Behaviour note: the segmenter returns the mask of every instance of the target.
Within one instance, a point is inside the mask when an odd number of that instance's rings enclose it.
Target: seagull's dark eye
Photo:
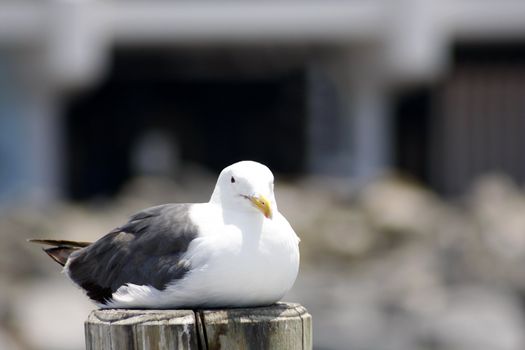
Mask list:
[[[234,177],[232,176],[230,181],[232,182],[230,183],[235,183],[236,181]]]

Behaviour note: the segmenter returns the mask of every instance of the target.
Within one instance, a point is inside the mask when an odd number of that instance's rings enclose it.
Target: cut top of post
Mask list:
[[[312,331],[311,316],[302,305],[291,303],[278,303],[267,307],[206,310],[153,310],[107,309],[95,310],[89,316],[85,324],[86,342],[86,349],[141,349],[204,349],[208,350],[227,349],[312,349]]]

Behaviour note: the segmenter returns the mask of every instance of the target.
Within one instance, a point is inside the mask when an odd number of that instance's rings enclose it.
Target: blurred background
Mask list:
[[[239,0],[151,1],[46,1],[0,0],[0,310],[0,349],[83,349],[83,322],[94,307],[37,246],[30,246],[25,239],[38,237],[95,240],[139,209],[160,203],[207,201],[219,170],[237,160],[252,159],[265,163],[275,172],[279,206],[301,238],[302,260],[300,276],[286,300],[303,303],[314,317],[314,348],[362,350],[453,349],[510,350],[525,349],[525,4],[522,0],[415,0],[243,1]]]

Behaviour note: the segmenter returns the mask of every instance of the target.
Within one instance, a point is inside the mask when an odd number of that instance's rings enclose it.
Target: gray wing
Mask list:
[[[105,303],[110,300],[112,295],[119,287],[128,283],[140,285],[150,285],[160,290],[164,289],[168,283],[181,278],[189,271],[189,263],[180,258],[187,250],[190,243],[198,235],[197,228],[192,222],[189,217],[190,204],[167,204],[146,209],[132,216],[126,224],[115,229],[91,245],[73,253],[68,261],[68,270],[70,278],[85,290],[90,298],[100,303]]]

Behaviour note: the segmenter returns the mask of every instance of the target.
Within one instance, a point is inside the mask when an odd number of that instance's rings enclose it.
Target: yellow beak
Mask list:
[[[271,219],[273,214],[272,213],[271,205],[269,200],[262,195],[258,195],[254,196],[250,196],[249,198],[252,204],[263,213],[265,217]]]

